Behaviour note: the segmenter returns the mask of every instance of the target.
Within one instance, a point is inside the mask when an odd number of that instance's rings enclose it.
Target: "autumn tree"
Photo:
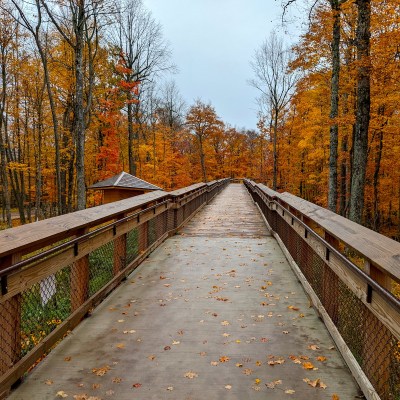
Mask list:
[[[129,171],[132,175],[136,175],[138,158],[139,138],[138,126],[140,126],[139,116],[140,110],[140,102],[136,102],[131,89],[139,83],[143,83],[139,90],[144,91],[143,82],[152,80],[161,73],[173,69],[169,47],[163,37],[161,25],[157,23],[151,13],[144,6],[142,0],[128,0],[120,5],[116,17],[116,24],[110,34],[109,43],[118,61],[119,67],[115,70],[125,85],[126,105],[128,124],[128,149]]]
[[[205,159],[205,153],[204,149],[206,140],[214,131],[222,128],[223,124],[217,115],[215,109],[209,104],[204,104],[201,100],[197,100],[193,106],[191,106],[186,117],[186,124],[190,131],[197,138],[202,175],[204,183],[208,181],[206,164]]]
[[[62,3],[40,0],[50,20],[64,41],[69,45],[73,52],[74,58],[75,89],[74,98],[74,128],[76,151],[77,209],[82,211],[86,206],[85,163],[85,144],[86,128],[89,122],[95,73],[94,61],[97,53],[98,39],[101,15],[112,14],[112,3],[105,0],[68,0]],[[85,51],[87,56],[87,70],[85,70]],[[85,87],[85,74],[87,78],[87,84]]]
[[[249,83],[261,92],[261,101],[269,105],[271,114],[273,145],[273,189],[277,190],[278,162],[278,154],[277,150],[279,118],[282,117],[283,112],[289,103],[297,80],[296,74],[288,70],[288,65],[291,58],[289,51],[284,48],[283,39],[278,37],[275,33],[272,33],[255,52],[251,64],[255,77]]]

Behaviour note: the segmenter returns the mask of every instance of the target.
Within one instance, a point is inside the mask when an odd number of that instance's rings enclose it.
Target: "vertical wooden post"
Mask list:
[[[323,303],[325,308],[334,324],[336,325],[338,321],[339,281],[338,276],[332,271],[328,265],[324,265],[323,284],[323,299],[321,299]],[[328,233],[329,232],[324,231],[325,240],[335,249],[339,251],[340,243],[338,239]],[[327,248],[327,256],[329,259],[329,251]]]
[[[138,242],[139,240],[138,246],[139,254],[145,252],[148,246],[148,221],[145,222],[138,226]],[[142,210],[146,209],[149,205],[150,204],[147,204],[142,207]]]
[[[72,312],[79,308],[83,304],[87,298],[89,291],[89,255],[87,255],[74,262],[71,268],[71,310]],[[77,234],[78,237],[83,235],[88,232],[87,229],[81,229]],[[77,250],[79,256],[79,247],[78,245]]]
[[[118,274],[119,272],[125,268],[126,264],[127,241],[127,234],[123,234],[114,240],[114,255],[113,272],[114,276]],[[125,214],[124,214],[117,217],[117,220],[125,217]]]
[[[1,323],[0,336],[0,375],[1,375],[8,371],[21,357],[21,306],[22,298],[21,294],[18,294],[5,301],[0,301],[0,319]],[[21,254],[14,254],[4,257],[1,261],[0,268],[4,269],[9,267],[21,260]]]

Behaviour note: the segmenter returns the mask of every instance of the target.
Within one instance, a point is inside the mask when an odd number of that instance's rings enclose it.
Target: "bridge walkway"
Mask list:
[[[185,399],[189,400],[206,399],[335,399],[347,400],[359,398],[359,389],[323,324],[314,311],[276,241],[269,235],[262,218],[243,185],[231,184],[209,204],[205,206],[178,234],[168,239],[145,260],[138,269],[50,353],[9,396],[9,400],[78,399]]]

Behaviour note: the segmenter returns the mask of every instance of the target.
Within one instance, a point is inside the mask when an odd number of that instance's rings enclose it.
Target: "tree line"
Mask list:
[[[100,203],[100,193],[85,191],[89,185],[118,173],[123,170],[169,190],[200,182],[228,176],[261,175],[255,170],[264,168],[263,150],[266,140],[257,132],[235,129],[224,123],[211,105],[198,100],[191,107],[187,106],[171,76],[176,70],[168,43],[163,35],[162,28],[140,0],[126,0],[119,2],[108,0],[4,0],[0,6],[0,202],[4,227],[12,225],[12,210],[16,208],[21,223],[28,222],[85,208]]]
[[[309,16],[307,28],[296,45],[286,48],[282,38],[273,33],[256,52],[252,61],[255,78],[250,82],[261,90],[259,127],[270,141],[268,170],[265,178],[268,184],[280,191],[285,190],[328,208],[357,222],[395,238],[400,239],[399,111],[400,97],[400,41],[400,2],[396,0],[381,2],[373,0],[314,0],[308,10]],[[290,8],[300,1],[284,2],[284,7]],[[273,42],[275,51],[269,50]]]

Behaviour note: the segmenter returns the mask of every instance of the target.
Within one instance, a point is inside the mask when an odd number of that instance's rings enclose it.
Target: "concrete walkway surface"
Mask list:
[[[314,311],[277,243],[268,233],[260,215],[243,185],[231,184],[207,206],[195,216],[189,224],[176,235],[165,242],[113,293],[28,375],[24,382],[10,395],[9,400],[37,400],[65,398],[82,400],[180,399],[184,400],[237,399],[355,399],[359,390],[323,324]]]

